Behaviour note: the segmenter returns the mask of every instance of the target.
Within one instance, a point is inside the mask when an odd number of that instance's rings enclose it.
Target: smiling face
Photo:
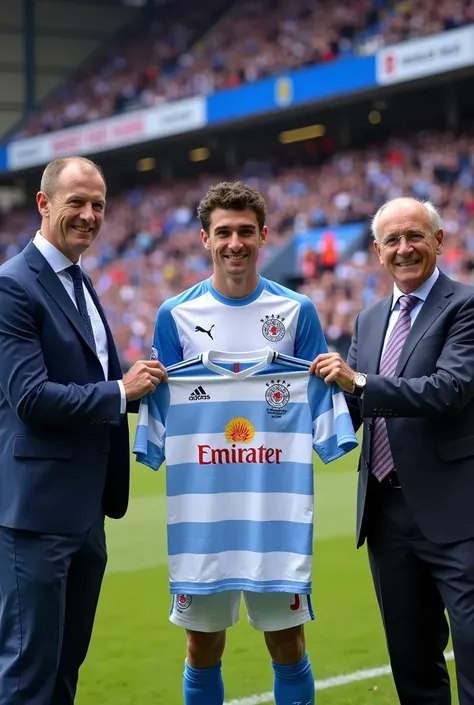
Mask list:
[[[37,202],[39,211],[42,217],[41,234],[70,260],[76,263],[83,252],[90,246],[97,236],[101,228],[104,216],[106,191],[105,183],[99,172],[93,168],[75,161],[71,161],[66,165],[57,178],[50,194],[39,191],[37,195]]]
[[[260,247],[265,244],[267,236],[267,229],[265,225],[260,232],[256,214],[253,210],[227,210],[218,208],[211,213],[209,231],[201,230],[201,237],[205,248],[210,251],[214,266],[214,285],[220,293],[228,296],[233,294],[228,290],[234,284],[240,284],[243,292],[242,297],[251,293],[258,283],[257,264]]]
[[[434,233],[428,211],[423,204],[411,199],[398,199],[388,205],[381,213],[377,228],[377,240],[373,242],[381,264],[386,267],[400,290],[406,294],[410,294],[425,282],[433,272],[436,266],[437,257],[442,253],[444,233],[441,229]]]

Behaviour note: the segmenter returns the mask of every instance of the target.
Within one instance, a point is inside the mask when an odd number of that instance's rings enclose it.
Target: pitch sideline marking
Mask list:
[[[361,670],[348,674],[336,676],[321,680],[315,680],[315,690],[322,690],[382,676],[388,675],[392,672],[389,665],[379,667],[366,670]],[[235,699],[226,702],[224,705],[260,705],[273,702],[273,692],[267,692],[259,695],[253,695],[248,697]],[[454,659],[454,653],[451,651],[445,654],[445,658],[449,661]]]

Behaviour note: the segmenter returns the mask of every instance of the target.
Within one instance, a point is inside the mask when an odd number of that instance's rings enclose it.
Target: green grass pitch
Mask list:
[[[101,595],[92,642],[86,662],[82,669],[76,703],[80,705],[180,705],[185,644],[183,631],[168,621],[170,601],[166,560],[165,493],[165,471],[156,473],[132,462],[132,499],[126,519],[107,523],[109,561]],[[385,665],[388,661],[381,624],[371,583],[365,548],[357,551],[354,540],[357,450],[326,467],[315,458],[316,508],[313,583],[313,603],[316,619],[306,627],[307,646],[317,680]],[[262,636],[248,625],[245,610],[242,606],[240,622],[229,631],[223,668],[226,702],[255,696],[272,690],[272,671]],[[322,690],[317,694],[318,705],[364,705],[368,703],[394,705],[398,702],[391,676],[378,677]],[[453,676],[453,662],[449,664]]]

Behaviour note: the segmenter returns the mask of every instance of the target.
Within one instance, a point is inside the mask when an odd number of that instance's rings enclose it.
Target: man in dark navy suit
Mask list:
[[[81,271],[80,258],[97,236],[104,219],[106,188],[100,169],[86,158],[57,159],[45,168],[36,201],[42,218],[41,229],[21,253],[0,267],[0,705],[71,705],[74,701],[79,669],[86,656],[106,561],[104,515],[118,519],[126,513],[129,491],[129,443],[126,406],[154,389],[167,373],[158,361],[139,361],[123,376],[108,323],[89,277]]]
[[[372,223],[375,251],[394,281],[393,294],[363,311],[357,317],[347,364],[335,352],[318,356],[311,368],[329,384],[335,381],[344,389],[355,429],[363,425],[363,441],[359,466],[357,546],[367,541],[370,565],[387,641],[392,670],[401,705],[447,705],[451,703],[450,681],[443,652],[450,636],[445,611],[449,617],[455,658],[460,705],[474,705],[474,288],[448,278],[437,267],[437,257],[442,254],[444,234],[438,212],[430,202],[423,203],[411,198],[396,198],[380,208]]]

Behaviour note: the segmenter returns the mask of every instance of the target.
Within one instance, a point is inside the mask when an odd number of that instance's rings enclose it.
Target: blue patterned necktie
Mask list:
[[[96,349],[92,325],[87,308],[84,290],[82,270],[79,265],[71,265],[65,270],[71,275],[73,282],[74,290],[78,311],[85,325],[94,349]]]
[[[379,374],[385,376],[394,376],[400,355],[411,326],[410,312],[419,300],[417,296],[405,295],[399,298],[400,308],[400,313],[396,323],[389,337],[379,368]],[[380,482],[395,468],[389,442],[385,418],[377,417],[374,422],[372,441],[372,456],[371,471]]]

